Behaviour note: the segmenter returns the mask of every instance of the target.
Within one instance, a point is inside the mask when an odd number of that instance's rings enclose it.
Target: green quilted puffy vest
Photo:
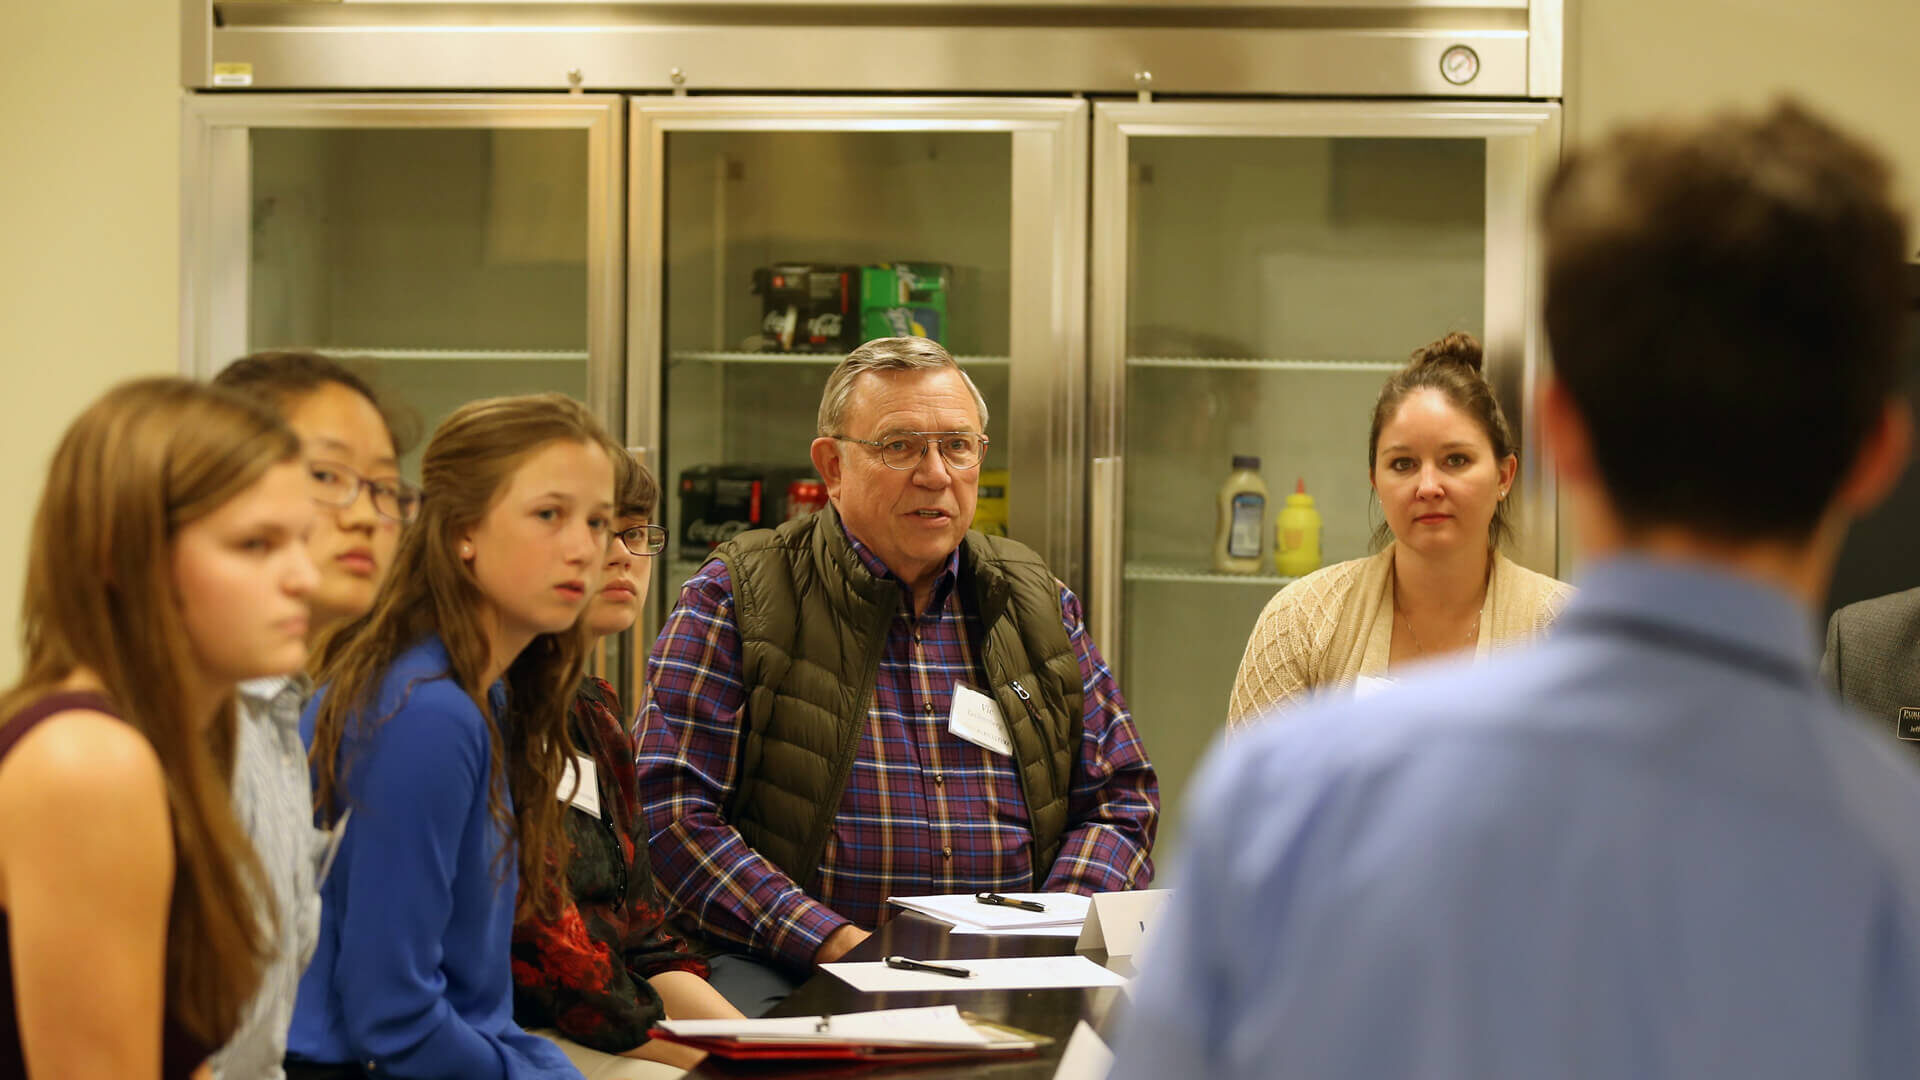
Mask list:
[[[860,562],[831,507],[770,530],[756,530],[731,539],[714,552],[728,570],[743,653],[741,677],[747,691],[746,726],[728,818],[750,846],[810,893],[815,889],[822,855],[866,725],[887,630],[906,602],[898,581],[877,578]],[[1069,792],[1082,734],[1084,690],[1080,670],[1062,621],[1058,585],[1036,553],[1015,541],[969,531],[962,544],[957,590],[981,618],[988,689],[1006,722],[1029,818],[1034,888],[1041,886],[1058,854],[1067,821]]]

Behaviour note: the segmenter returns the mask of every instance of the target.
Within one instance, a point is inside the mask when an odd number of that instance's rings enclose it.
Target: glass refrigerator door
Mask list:
[[[233,359],[260,349],[304,349],[334,355],[362,372],[417,431],[401,469],[417,481],[420,455],[432,429],[461,403],[492,396],[557,390],[584,401],[619,436],[623,340],[623,100],[613,96],[382,97],[354,95],[194,96],[186,104],[182,368],[208,378]],[[609,648],[599,668],[630,698],[621,649]]]
[[[1224,725],[1231,686],[1251,629],[1265,604],[1293,578],[1275,563],[1276,525],[1290,495],[1304,489],[1321,518],[1321,566],[1368,555],[1381,517],[1367,482],[1367,441],[1372,407],[1382,383],[1419,346],[1459,329],[1483,340],[1489,375],[1523,440],[1515,558],[1540,570],[1554,569],[1554,498],[1529,420],[1527,392],[1542,363],[1541,338],[1528,305],[1534,257],[1527,215],[1558,149],[1557,107],[1394,104],[1207,105],[1131,103],[1095,109],[1093,525],[1096,633],[1109,650],[1163,784],[1163,849],[1177,843],[1185,784],[1200,755]],[[1219,559],[1223,492],[1241,457],[1255,458],[1266,504],[1252,509],[1234,549],[1254,559]]]
[[[183,332],[186,370],[204,378],[245,352],[285,348],[312,349],[351,360],[418,419],[421,434],[404,465],[414,475],[425,437],[444,416],[466,401],[505,394],[558,390],[585,401],[617,432],[623,321],[620,306],[623,155],[619,154],[623,116],[618,97],[385,98],[354,96],[235,97],[199,95],[187,104],[187,287]]]
[[[855,346],[871,338],[908,335],[932,337],[953,353],[981,391],[989,412],[977,528],[1010,535],[1038,549],[1064,580],[1078,577],[1078,425],[1083,412],[1084,342],[1076,320],[1083,303],[1086,105],[1082,102],[1001,100],[668,98],[634,101],[634,230],[629,424],[661,478],[669,547],[654,583],[658,621],[714,546],[745,529],[774,526],[824,499],[808,456],[822,390],[830,370]]]

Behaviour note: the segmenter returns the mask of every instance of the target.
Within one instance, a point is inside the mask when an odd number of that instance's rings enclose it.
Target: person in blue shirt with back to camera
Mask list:
[[[422,506],[370,611],[323,645],[316,696],[302,720],[315,765],[315,800],[325,821],[347,823],[336,861],[322,887],[322,924],[315,957],[301,983],[289,1044],[290,1080],[370,1076],[451,1080],[578,1078],[558,1047],[515,1026],[509,956],[517,898],[554,916],[567,856],[560,783],[574,752],[567,735],[567,710],[584,668],[588,639],[579,617],[598,587],[613,515],[613,456],[621,452],[577,401],[554,394],[480,401],[463,406],[441,424],[424,452]]]
[[[1852,721],[1818,681],[1816,618],[1846,526],[1888,491],[1907,461],[1911,422],[1896,389],[1906,236],[1879,157],[1802,109],[1786,103],[1764,115],[1724,114],[1698,125],[1633,129],[1574,153],[1545,197],[1545,321],[1557,368],[1540,410],[1592,564],[1547,641],[1479,668],[1436,667],[1370,699],[1312,705],[1243,735],[1203,766],[1175,895],[1150,941],[1113,1077],[1676,1078],[1909,1078],[1920,1061],[1920,777],[1883,737]]]

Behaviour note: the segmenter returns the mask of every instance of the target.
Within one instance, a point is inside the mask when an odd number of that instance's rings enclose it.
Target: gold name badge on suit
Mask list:
[[[1896,734],[1899,739],[1910,741],[1920,741],[1920,707],[1900,707],[1896,717]]]

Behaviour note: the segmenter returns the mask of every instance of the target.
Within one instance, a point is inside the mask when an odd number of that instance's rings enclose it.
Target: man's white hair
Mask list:
[[[988,406],[974,382],[943,347],[930,339],[919,337],[891,337],[869,341],[855,349],[834,368],[824,388],[817,419],[817,435],[832,437],[846,434],[842,427],[854,383],[861,374],[948,368],[960,375],[975,403],[983,434],[988,422]]]

